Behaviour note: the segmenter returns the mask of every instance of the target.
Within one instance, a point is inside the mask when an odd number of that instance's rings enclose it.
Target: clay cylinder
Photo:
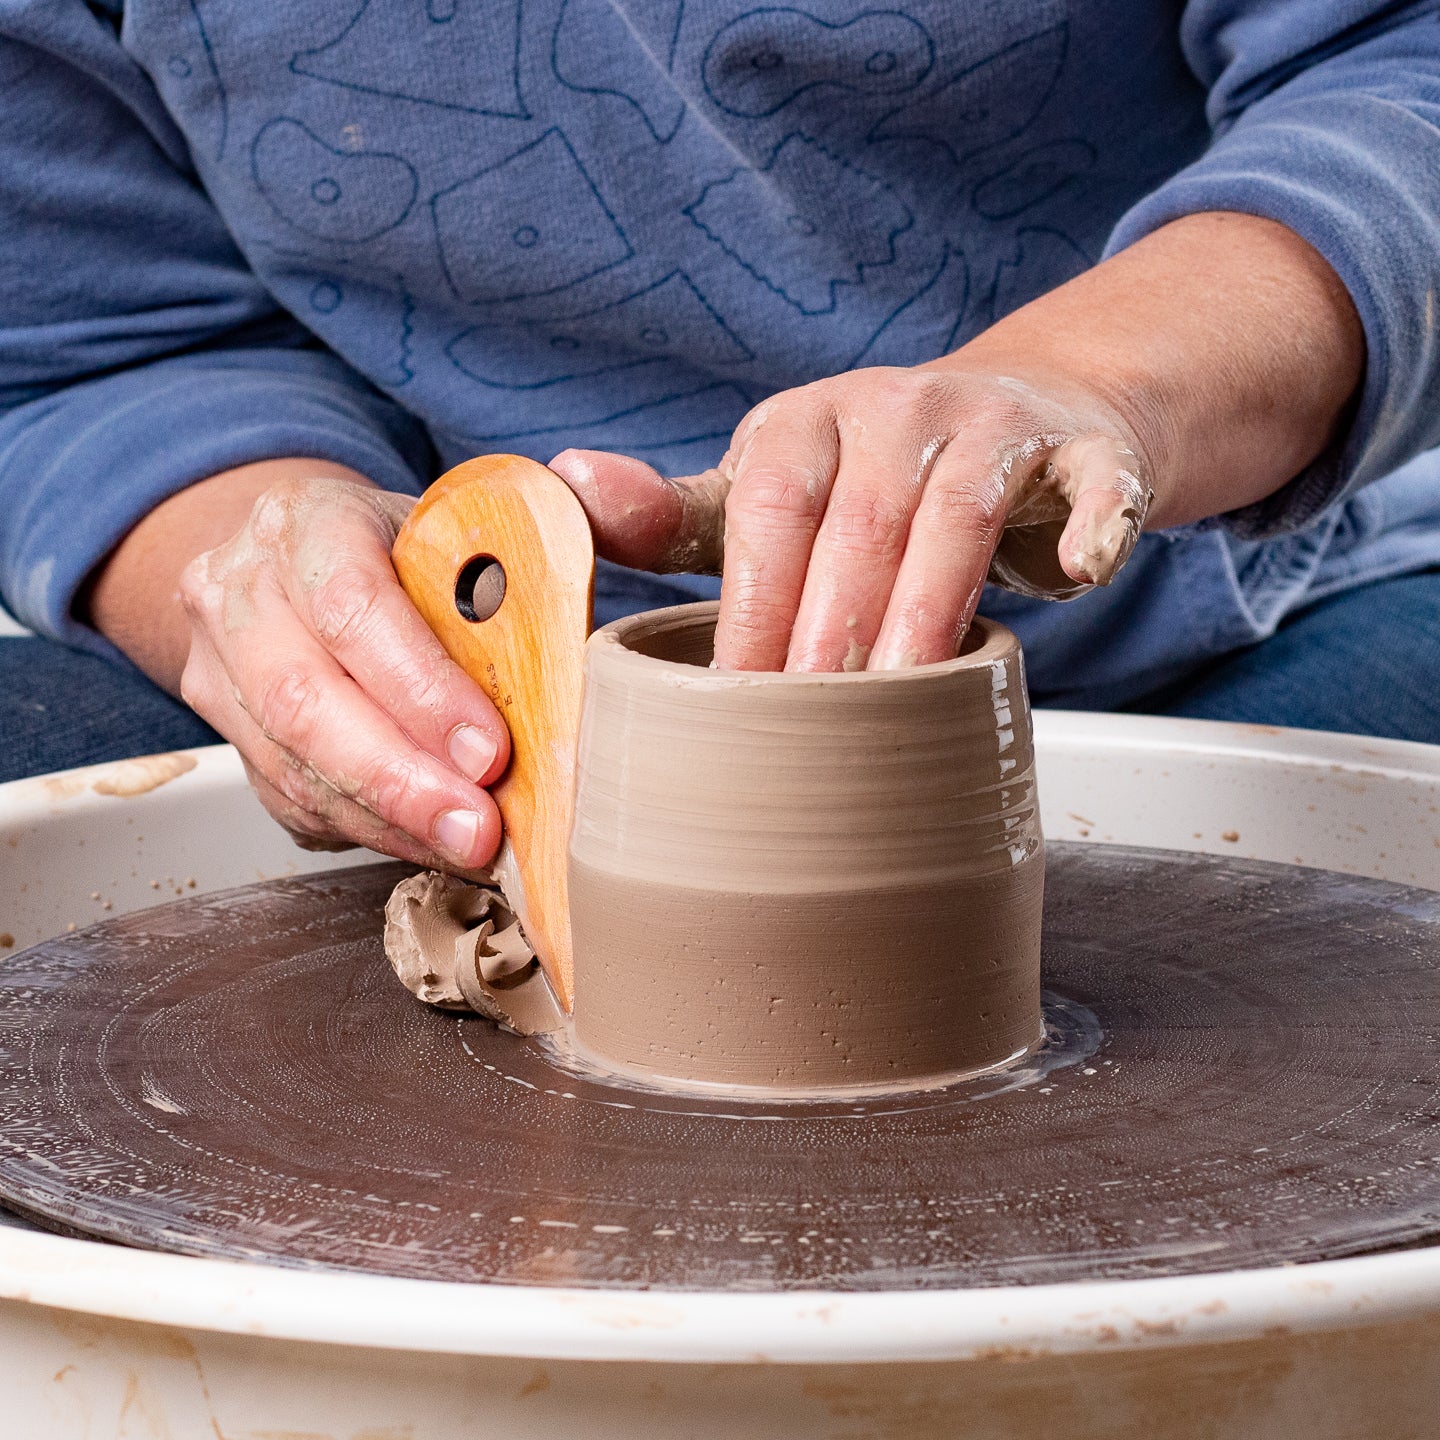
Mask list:
[[[582,1054],[622,1072],[701,1085],[744,1085],[792,1093],[922,1084],[1002,1063],[1035,1047],[1040,1039],[1039,950],[1044,858],[1036,797],[1029,707],[1019,643],[1005,627],[977,618],[960,659],[902,671],[815,675],[709,670],[717,605],[699,603],[622,619],[597,631],[588,642],[570,871],[575,977],[575,1041]]]

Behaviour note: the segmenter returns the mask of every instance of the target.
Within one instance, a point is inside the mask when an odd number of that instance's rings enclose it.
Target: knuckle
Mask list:
[[[303,843],[301,837],[321,839],[330,833],[329,827],[298,798],[279,776],[268,776],[247,761],[246,766],[250,781],[267,813],[299,843]]]
[[[253,715],[262,732],[270,739],[288,747],[302,746],[317,732],[322,704],[320,689],[313,675],[304,666],[289,664],[280,666],[267,675],[261,683]]]
[[[738,594],[727,618],[731,638],[746,646],[770,642],[778,637],[787,637],[793,627],[795,616],[794,607],[762,590],[756,588],[745,590]]]
[[[885,397],[910,414],[932,414],[949,404],[954,396],[955,386],[949,378],[934,372],[889,369],[883,372],[885,379],[880,383]]]
[[[313,823],[322,824],[325,820],[327,790],[311,766],[287,753],[282,753],[277,764],[268,774],[268,781],[275,793],[298,813],[312,818]]]
[[[409,666],[400,672],[398,679],[408,705],[415,713],[438,718],[447,717],[459,710],[456,695],[447,675],[439,673],[429,667]]]
[[[347,838],[322,818],[293,803],[272,800],[267,805],[270,814],[287,833],[298,848],[314,852],[336,852],[355,848],[355,842]]]
[[[820,508],[812,486],[797,468],[772,468],[767,466],[750,468],[732,487],[726,501],[726,525],[741,527],[748,524],[795,526],[796,522],[813,522]]]
[[[833,498],[826,516],[826,526],[836,542],[844,548],[878,558],[888,558],[902,550],[910,526],[911,509],[902,497],[876,490],[850,490]]]
[[[966,486],[941,485],[928,490],[925,497],[926,518],[929,523],[948,531],[959,530],[978,532],[987,532],[997,527],[1000,521],[1000,497]]]
[[[208,578],[208,554],[202,554],[189,562],[180,572],[177,584],[180,600],[186,611],[192,615],[197,614],[205,602]]]
[[[967,408],[967,421],[970,428],[1012,439],[1030,435],[1037,427],[1028,411],[1017,398],[998,391],[988,390],[982,392],[971,401]]]
[[[205,621],[219,609],[223,586],[215,579],[212,562],[213,552],[206,552],[189,562],[180,573],[177,584],[178,593],[183,609],[194,621]]]
[[[256,542],[273,551],[284,551],[290,548],[304,506],[309,496],[309,486],[298,478],[287,478],[274,483],[257,498],[245,527]]]
[[[310,596],[311,617],[317,633],[326,644],[335,647],[364,643],[365,637],[373,631],[382,603],[381,587],[378,576],[364,566],[347,562],[315,587]]]
[[[423,765],[413,758],[402,756],[388,756],[372,764],[364,774],[355,797],[375,814],[399,825],[398,817],[413,805],[416,797],[429,792],[428,776]]]

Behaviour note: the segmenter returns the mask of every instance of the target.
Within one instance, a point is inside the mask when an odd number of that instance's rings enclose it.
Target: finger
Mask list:
[[[723,566],[725,538],[725,503],[731,480],[718,469],[692,477],[670,480],[639,459],[605,452],[570,449],[556,456],[549,464],[579,497],[594,534],[598,553],[614,563],[660,573],[720,574]]]
[[[715,664],[722,669],[778,671],[784,667],[804,589],[812,549],[839,464],[840,444],[833,407],[819,402],[802,402],[758,410],[731,462],[733,481],[726,503],[725,564],[715,645]]]
[[[954,438],[936,460],[918,505],[878,637],[867,666],[870,670],[894,669],[951,660],[957,655],[978,603],[1007,508],[1007,481],[990,440],[975,433]]]
[[[340,852],[357,848],[357,841],[337,837],[327,824],[273,786],[258,767],[242,757],[246,775],[252,789],[268,813],[287,833],[295,844],[303,849],[319,852]]]
[[[447,654],[399,584],[391,562],[388,534],[354,516],[324,530],[323,562],[306,563],[306,548],[322,549],[307,538],[297,548],[296,563],[279,568],[280,581],[296,613],[364,693],[421,749],[444,761],[468,781],[484,786],[497,780],[509,762],[510,742],[504,720],[479,685]],[[305,523],[317,524],[312,512]]]
[[[864,670],[880,631],[927,477],[944,445],[897,413],[894,425],[842,425],[838,472],[814,541],[785,667],[791,671]]]
[[[1108,585],[1133,551],[1139,537],[1153,494],[1142,478],[1134,450],[1106,435],[1082,435],[1058,448],[1050,458],[1057,491],[1070,504],[1070,514],[1058,543],[1059,564],[1071,579],[1085,585]]]
[[[306,809],[303,804],[273,786],[259,769],[247,764],[246,769],[252,787],[265,809],[286,831],[298,847],[313,852],[341,852],[357,848],[359,841],[341,838],[343,831]],[[367,849],[430,868],[436,868],[436,857],[409,837],[391,827],[383,827],[364,844]]]
[[[263,806],[301,848],[314,851],[340,851],[360,846],[434,869],[441,861],[434,852],[334,790],[313,769],[266,737],[229,690],[213,688],[212,723],[240,751],[247,776]],[[191,687],[205,682],[191,669]],[[218,657],[207,664],[219,671]],[[208,667],[203,659],[198,667],[201,672]]]
[[[245,710],[219,656],[202,636],[192,647],[182,679],[182,698],[238,750],[248,778],[273,818],[306,848],[351,848],[379,837],[387,827],[380,819],[334,791],[300,760],[265,735]]]
[[[255,633],[264,643],[218,644],[212,631],[209,642],[222,659],[240,703],[265,737],[300,760],[334,791],[461,868],[471,869],[488,864],[499,844],[501,820],[490,796],[416,745],[367,695],[299,621],[282,594],[265,590],[252,598]]]

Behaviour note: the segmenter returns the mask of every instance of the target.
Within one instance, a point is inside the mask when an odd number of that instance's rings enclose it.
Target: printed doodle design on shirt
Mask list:
[[[640,291],[604,306],[556,320],[486,323],[463,330],[445,348],[455,367],[483,387],[467,398],[467,415],[492,427],[491,439],[514,424],[516,391],[543,391],[549,424],[544,427],[587,425],[600,426],[715,384],[714,369],[749,364],[754,354],[727,326],[687,275],[677,271]]]
[[[1012,44],[959,73],[925,95],[880,117],[869,133],[870,142],[915,141],[937,146],[956,166],[985,150],[1021,135],[1044,109],[1063,72],[1068,46],[1068,25],[1063,23]]]
[[[1012,218],[1048,198],[1068,182],[1092,168],[1097,158],[1094,147],[1081,140],[1063,140],[1032,148],[1003,170],[978,183],[973,193],[972,202],[977,212],[992,221]]]
[[[343,151],[330,147],[298,120],[281,116],[262,127],[251,146],[251,168],[255,183],[275,213],[294,228],[317,238],[338,243],[365,243],[402,223],[416,200],[418,178],[414,169],[400,156],[378,151]]]
[[[761,169],[739,168],[707,186],[683,212],[714,242],[759,281],[806,315],[833,312],[841,287],[864,285],[866,270],[894,263],[896,238],[914,224],[914,214],[885,183],[854,166],[809,137],[794,133],[784,138]]]
[[[293,54],[290,70],[313,79],[376,95],[503,118],[531,118],[518,89],[522,0],[364,0],[340,33],[320,46]]]
[[[752,361],[753,352],[732,332],[686,274],[677,270],[645,289],[606,306],[557,320],[487,323],[465,329],[446,346],[446,353],[458,369],[484,386],[510,390],[537,390],[610,372],[668,361],[720,367]]]
[[[727,440],[754,403],[739,386],[687,371],[672,375],[666,387],[644,395],[619,383],[618,377],[606,377],[598,390],[577,395],[577,410],[571,414],[552,406],[541,412],[519,411],[499,392],[476,391],[466,399],[464,433],[467,440],[488,444],[521,442],[545,437],[544,448],[550,455],[567,446],[616,450],[631,453],[668,449],[673,446]]]
[[[229,96],[220,75],[214,51],[197,0],[188,0],[188,25],[175,26],[174,39],[166,48],[170,51],[162,64],[154,69],[153,78],[168,106],[204,123],[213,132],[207,147],[217,163],[223,159],[229,133]],[[187,29],[192,35],[180,39]]]
[[[310,277],[297,272],[295,279],[304,288],[305,308],[298,317],[324,338],[332,334],[335,349],[390,391],[401,388],[414,379],[412,346],[416,305],[399,276],[373,278],[360,275],[318,273]],[[333,329],[326,323],[330,315],[338,317]]]
[[[942,356],[955,348],[955,338],[966,312],[970,288],[969,269],[965,255],[957,248],[945,242],[938,265],[922,286],[889,314],[860,351],[842,367],[847,370],[867,366],[914,366],[918,357]]]
[[[560,130],[554,128],[506,159],[436,194],[431,201],[437,243],[446,279],[457,298],[472,304],[509,301],[551,294],[569,288],[631,258],[634,253],[625,233]]]
[[[721,29],[707,46],[701,70],[707,94],[720,109],[740,117],[757,118],[774,114],[807,91],[823,86],[869,95],[900,94],[916,87],[934,64],[935,47],[927,30],[911,17],[894,10],[867,10],[842,23],[833,23],[792,7],[767,7],[747,12]]]
[[[616,98],[636,111],[657,143],[666,144],[675,137],[687,105],[674,87],[669,76],[685,0],[661,0],[655,39],[664,41],[660,49],[656,49],[609,0],[562,0],[552,39],[551,66],[557,80],[572,91]]]
[[[998,260],[988,295],[988,313],[976,317],[975,330],[980,329],[1090,268],[1095,262],[1072,238],[1052,226],[1020,227],[1009,253]]]

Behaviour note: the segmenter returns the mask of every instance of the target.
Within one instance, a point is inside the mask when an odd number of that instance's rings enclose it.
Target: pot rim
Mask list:
[[[1019,643],[1012,631],[1001,623],[976,614],[968,634],[980,633],[981,644],[952,660],[894,670],[838,672],[788,672],[724,670],[653,657],[631,648],[634,640],[644,635],[659,635],[714,622],[720,609],[719,601],[702,601],[646,611],[617,619],[591,633],[586,645],[587,665],[601,659],[612,672],[616,669],[690,688],[725,689],[740,686],[807,686],[912,684],[990,667],[1018,653]]]

